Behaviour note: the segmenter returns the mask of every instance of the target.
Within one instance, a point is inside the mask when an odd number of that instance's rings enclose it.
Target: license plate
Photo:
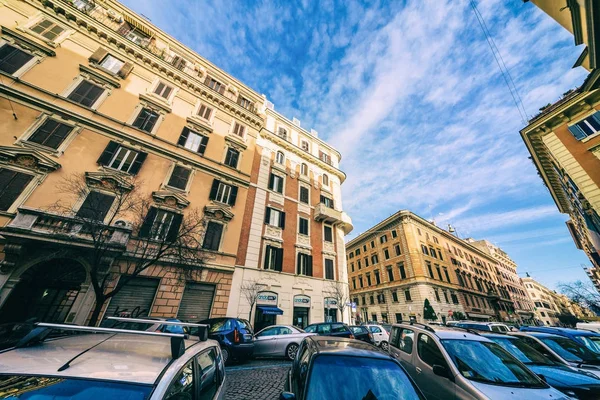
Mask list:
[[[250,334],[244,334],[243,336],[244,340],[250,341],[251,339],[252,341],[252,335]]]

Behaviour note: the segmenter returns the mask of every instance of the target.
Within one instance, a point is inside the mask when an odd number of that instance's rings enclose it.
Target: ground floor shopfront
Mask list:
[[[303,328],[313,323],[342,321],[348,323],[349,321],[350,307],[346,307],[343,314],[338,308],[338,298],[333,297],[329,289],[330,281],[308,277],[281,273],[274,273],[269,271],[238,267],[234,273],[230,299],[227,311],[227,316],[249,319],[256,332],[268,326],[276,324],[293,325]],[[261,288],[255,305],[251,307],[241,290],[243,282],[254,281],[259,283]]]

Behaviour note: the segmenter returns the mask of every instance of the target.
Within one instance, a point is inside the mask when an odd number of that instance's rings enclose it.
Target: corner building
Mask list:
[[[410,321],[424,322],[424,300],[428,299],[439,321],[466,318],[479,321],[506,320],[513,306],[505,286],[500,283],[494,271],[498,264],[493,257],[474,246],[407,210],[402,210],[379,223],[346,244],[351,299],[358,306],[354,319],[361,322],[370,321],[391,322]]]
[[[252,175],[256,140],[265,123],[265,98],[187,48],[116,1],[7,0],[0,2],[0,239],[1,257],[0,280],[0,322],[36,317],[43,321],[85,324],[95,301],[88,275],[90,238],[71,216],[52,212],[49,207],[62,196],[56,190],[67,175],[81,176],[88,188],[88,194],[71,202],[72,216],[78,215],[90,198],[103,198],[105,220],[109,221],[115,202],[111,189],[127,190],[132,181],[153,204],[146,218],[149,227],[167,226],[161,234],[175,234],[183,215],[194,209],[200,211],[205,227],[200,243],[207,260],[192,280],[178,280],[179,265],[159,265],[149,268],[129,283],[107,303],[102,315],[135,309],[137,314],[193,320],[226,315]],[[105,227],[115,240],[113,251],[101,261],[110,275],[107,288],[118,284],[127,273],[121,263],[131,238],[143,236],[143,232],[132,232],[125,222]]]
[[[341,187],[346,175],[339,169],[340,153],[319,138],[317,132],[304,130],[297,119],[290,120],[275,111],[271,104],[266,109],[266,121],[257,138],[248,197],[232,287],[232,291],[227,314],[251,319],[256,330],[272,324],[292,324],[303,328],[313,322],[332,321],[349,322],[349,306],[342,313],[337,302],[348,299],[344,236],[352,230],[351,220],[342,209]],[[253,309],[240,290],[246,282],[256,282],[263,288]],[[346,296],[335,295],[335,287],[340,288]]]

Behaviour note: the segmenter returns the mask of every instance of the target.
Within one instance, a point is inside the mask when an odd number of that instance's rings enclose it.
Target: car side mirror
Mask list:
[[[433,365],[433,373],[438,376],[446,378],[452,381],[454,381],[454,376],[453,376],[448,368],[444,366],[440,365]]]
[[[295,400],[296,398],[295,394],[294,394],[290,392],[282,392],[279,397],[279,400]]]

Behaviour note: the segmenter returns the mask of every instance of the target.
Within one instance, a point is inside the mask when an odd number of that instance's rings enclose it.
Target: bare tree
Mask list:
[[[89,323],[92,327],[97,324],[103,307],[108,300],[116,295],[125,285],[150,267],[157,266],[163,267],[175,277],[183,280],[196,276],[205,263],[200,241],[205,224],[198,210],[191,210],[183,214],[174,211],[172,203],[164,209],[155,207],[152,198],[141,193],[143,183],[132,178],[118,175],[91,184],[96,189],[90,192],[90,180],[86,181],[86,176],[72,175],[65,178],[57,187],[63,197],[49,209],[66,217],[70,221],[68,234],[73,235],[73,227],[77,227],[76,236],[85,238],[88,244],[85,250],[85,256],[90,265],[89,275],[95,296],[95,304]],[[86,198],[74,216],[73,205],[77,200]],[[65,226],[56,226],[57,233],[65,233]],[[63,246],[61,252],[73,252],[71,247]],[[120,274],[117,285],[112,284]]]
[[[570,300],[597,313],[600,312],[600,294],[592,284],[591,282],[583,282],[579,280],[574,282],[566,283],[560,283],[558,286],[561,293],[567,296]]]
[[[254,306],[257,301],[259,293],[264,289],[265,285],[260,283],[254,279],[249,279],[251,280],[244,281],[240,287],[240,291],[250,306],[249,316],[248,320],[251,321],[252,313]]]
[[[348,285],[340,281],[330,281],[324,292],[330,297],[336,300],[337,308],[340,312],[342,319],[343,319],[344,312],[348,302],[349,302],[349,294]]]

